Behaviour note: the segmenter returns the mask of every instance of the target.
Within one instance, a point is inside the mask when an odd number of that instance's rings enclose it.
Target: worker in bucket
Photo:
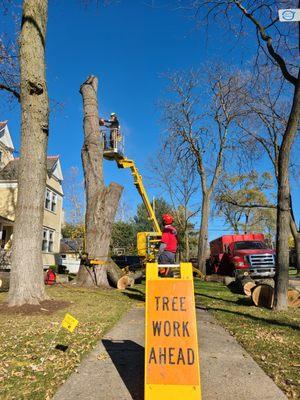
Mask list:
[[[116,113],[112,112],[110,115],[110,120],[104,120],[105,126],[109,128],[110,130],[110,147],[112,148],[116,148],[117,146],[117,141],[119,140],[120,136],[120,126]]]
[[[158,264],[175,264],[175,257],[178,245],[178,241],[177,232],[175,228],[172,224],[174,220],[173,216],[169,214],[163,214],[162,217],[164,228],[162,234],[162,236],[158,254]],[[161,271],[161,274],[168,275],[168,270],[166,267],[166,271]]]

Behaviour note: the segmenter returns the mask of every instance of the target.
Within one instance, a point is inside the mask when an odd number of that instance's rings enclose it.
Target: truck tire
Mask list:
[[[210,259],[209,258],[206,262],[206,275],[210,275],[214,273],[214,271],[212,263]]]

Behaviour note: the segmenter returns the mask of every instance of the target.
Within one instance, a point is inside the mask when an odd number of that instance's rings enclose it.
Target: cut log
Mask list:
[[[227,287],[228,286],[234,282],[235,280],[235,278],[234,277],[226,276],[222,278],[224,278],[224,283]]]
[[[274,299],[274,289],[272,286],[265,284],[259,284],[252,289],[251,297],[253,302],[257,307],[261,307],[272,308]]]
[[[118,283],[123,274],[120,268],[115,264],[113,260],[110,259],[108,264],[107,267],[107,272],[108,280],[111,286],[115,288],[118,288]]]
[[[117,284],[117,288],[123,290],[130,287],[133,287],[134,283],[134,278],[129,275],[125,275],[119,279]]]
[[[288,306],[290,307],[299,308],[300,306],[300,293],[298,290],[294,289],[289,289],[288,292]]]
[[[223,284],[224,280],[224,276],[219,275],[215,274],[211,274],[213,275],[206,275],[205,277],[205,281],[210,282],[222,282]]]
[[[256,284],[265,284],[271,286],[273,288],[275,288],[275,283],[274,279],[270,278],[265,278],[261,279],[255,280]]]
[[[139,271],[135,271],[135,272],[130,274],[130,275],[134,280],[135,285],[136,283],[140,283],[145,276],[145,270],[137,270]]]
[[[254,281],[248,281],[250,282],[246,282],[243,286],[243,291],[246,296],[250,297],[251,295],[252,290],[256,285]]]
[[[241,293],[245,294],[247,296],[251,296],[251,292],[252,290],[256,285],[255,281],[249,276],[245,276],[238,280],[241,288]]]
[[[125,275],[120,278],[117,284],[117,288],[120,289],[125,289],[129,287],[133,287],[135,283],[139,283],[144,278],[145,274],[145,270],[141,270],[139,271],[131,272]]]

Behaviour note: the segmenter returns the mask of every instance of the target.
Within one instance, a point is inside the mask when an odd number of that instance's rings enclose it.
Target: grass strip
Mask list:
[[[251,300],[242,295],[232,293],[226,286],[220,283],[206,282],[195,280],[195,287],[196,303],[206,307],[220,323],[224,327],[230,332],[261,367],[275,382],[286,394],[289,399],[300,399],[300,311],[300,310],[291,308],[285,312],[275,312],[268,309],[258,308],[251,304]]]
[[[49,296],[57,301],[69,301],[69,306],[52,314],[40,315],[10,315],[0,314],[0,396],[1,400],[47,400],[51,398],[57,389],[78,366],[84,355],[88,353],[111,327],[117,322],[124,312],[128,310],[132,302],[129,298],[118,291],[75,289],[56,286],[47,289]],[[69,347],[65,352],[59,350],[51,349],[45,361],[41,365],[41,359],[45,354],[66,313],[69,313],[79,320],[79,324],[73,333],[61,329],[54,344],[60,344]],[[5,300],[6,294],[0,292],[0,302]]]

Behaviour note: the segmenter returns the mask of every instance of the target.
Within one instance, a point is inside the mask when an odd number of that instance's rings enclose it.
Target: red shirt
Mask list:
[[[176,253],[178,241],[177,236],[177,232],[175,228],[171,225],[166,225],[163,230],[162,235],[161,242],[166,244],[165,252],[166,251],[170,251],[168,252]]]

